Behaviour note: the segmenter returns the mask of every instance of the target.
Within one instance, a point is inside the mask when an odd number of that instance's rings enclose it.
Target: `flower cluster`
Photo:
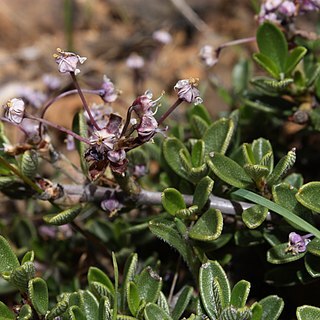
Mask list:
[[[307,244],[311,241],[309,238],[314,235],[310,234],[308,234],[304,236],[302,236],[294,232],[291,232],[289,235],[289,239],[288,246],[286,250],[288,252],[292,252],[293,256],[294,255],[305,252],[307,247]]]
[[[265,20],[277,23],[290,22],[295,16],[311,11],[318,11],[320,8],[320,0],[299,0],[295,1],[291,0],[265,0],[261,7],[260,12],[258,18],[259,23],[263,23]]]

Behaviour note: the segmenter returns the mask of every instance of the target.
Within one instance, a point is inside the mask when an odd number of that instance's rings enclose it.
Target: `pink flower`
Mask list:
[[[72,72],[76,75],[80,73],[80,69],[77,68],[78,64],[78,63],[82,64],[88,59],[85,57],[81,57],[75,53],[62,51],[59,47],[57,50],[58,54],[54,54],[53,57],[55,58],[56,62],[58,65],[58,69],[61,73],[65,73]]]
[[[289,239],[288,246],[286,250],[287,251],[291,251],[294,255],[305,252],[307,248],[307,244],[312,240],[308,239],[309,237],[313,236],[312,234],[308,234],[304,236],[300,236],[300,235],[294,232],[291,232],[289,235]]]
[[[136,53],[132,53],[128,58],[127,57],[126,64],[129,68],[134,69],[141,69],[144,65],[145,62],[144,61],[143,57],[142,57]]]
[[[199,56],[200,58],[207,67],[211,67],[216,64],[218,60],[214,55],[214,51],[211,45],[205,45],[200,49]]]
[[[19,124],[21,123],[24,117],[25,105],[24,101],[21,99],[14,98],[7,101],[8,102],[4,105],[5,111],[5,112],[4,116],[10,121],[14,123]]]
[[[106,147],[107,150],[111,150],[113,149],[115,136],[113,133],[109,133],[106,129],[102,129],[100,130],[96,130],[94,131],[89,139],[91,145],[95,145],[102,146]]]
[[[197,78],[190,78],[192,79],[187,79],[179,80],[174,87],[174,91],[175,89],[178,93],[178,96],[180,99],[189,103],[193,103],[196,105],[200,104],[204,101],[203,100],[200,96],[200,92],[199,91],[196,87],[198,84],[199,79]]]
[[[157,41],[162,44],[167,44],[171,42],[172,41],[172,37],[171,36],[167,31],[161,30],[156,30],[152,35],[153,39]]]
[[[104,74],[103,80],[102,89],[104,92],[104,94],[100,96],[102,98],[104,102],[109,103],[114,102],[117,98],[119,94],[119,92],[115,89],[114,85],[110,79],[105,75]]]

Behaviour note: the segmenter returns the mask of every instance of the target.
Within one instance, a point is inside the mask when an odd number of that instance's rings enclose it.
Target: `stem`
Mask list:
[[[17,124],[11,121],[4,117],[0,117],[0,120],[11,124],[12,125],[13,125],[17,127],[27,136],[28,136],[28,132],[22,127],[21,126],[20,124]]]
[[[97,130],[101,130],[101,129],[96,122],[91,113],[90,108],[89,108],[82,91],[80,87],[76,77],[74,73],[75,72],[70,72],[72,79],[80,97],[83,104],[84,108],[88,114],[89,117],[92,124]]]
[[[218,59],[222,50],[223,49],[227,47],[233,46],[237,45],[251,42],[256,41],[256,37],[247,37],[249,38],[245,38],[237,40],[227,42],[222,44],[215,50],[216,58]]]
[[[168,298],[168,303],[170,307],[171,305],[173,296],[175,288],[177,283],[179,272],[181,261],[181,256],[179,255],[177,263],[176,269],[172,282],[169,295]]]
[[[87,139],[81,136],[70,130],[59,125],[53,123],[45,119],[39,118],[32,115],[26,114],[25,113],[25,118],[27,118],[39,121],[41,123],[45,124],[63,132],[64,132],[72,136],[78,140],[87,144],[90,144],[90,141]]]
[[[78,90],[77,89],[73,89],[62,93],[48,101],[46,105],[43,108],[40,115],[40,118],[44,118],[46,112],[51,105],[60,99],[73,94],[77,94],[78,92]],[[82,92],[85,93],[102,96],[104,92],[103,90],[96,90],[82,89]],[[39,135],[41,136],[42,125],[40,122],[39,129]]]
[[[158,121],[158,125],[161,125],[164,120],[183,102],[183,100],[179,98],[178,98],[172,106],[162,115]]]
[[[43,190],[37,185],[29,178],[21,173],[21,172],[8,162],[2,157],[0,155],[0,164],[7,168],[22,180],[39,194],[43,194]]]

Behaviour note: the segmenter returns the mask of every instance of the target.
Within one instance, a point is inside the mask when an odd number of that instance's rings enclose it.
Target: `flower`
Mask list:
[[[114,145],[114,140],[115,136],[113,133],[109,133],[107,130],[108,129],[102,129],[100,130],[96,130],[94,131],[89,139],[91,145],[96,145],[103,146],[107,148],[107,150],[112,150]]]
[[[179,80],[174,87],[174,90],[178,92],[178,96],[180,99],[189,103],[193,103],[197,105],[203,102],[203,100],[200,96],[200,92],[199,91],[196,87],[198,84],[199,79],[197,78],[189,78],[191,79],[187,79]]]
[[[151,109],[159,107],[159,101],[162,97],[164,93],[163,91],[160,97],[155,100],[152,100],[153,95],[151,91],[147,90],[144,94],[135,99],[133,103],[132,102],[132,107],[135,112],[139,118],[141,118],[146,114],[155,114],[156,110],[155,111],[155,112]]]
[[[55,58],[56,62],[58,65],[58,69],[61,73],[65,73],[72,72],[76,75],[80,73],[80,69],[77,68],[78,63],[82,64],[88,59],[85,57],[81,57],[78,55],[72,52],[67,52],[63,51],[59,48],[57,48],[57,50],[58,54],[54,54],[53,57]]]
[[[157,133],[158,123],[157,121],[152,114],[147,114],[142,117],[140,122],[137,128],[138,135],[140,139],[141,142],[144,142],[150,140],[153,136],[156,131]]]
[[[129,68],[134,69],[141,69],[144,65],[144,61],[143,57],[142,57],[136,53],[133,53],[127,58],[126,63],[126,64]]]
[[[21,123],[24,117],[25,105],[24,101],[22,99],[14,98],[7,101],[7,102],[4,106],[5,110],[5,114],[4,115],[9,121],[14,123],[19,124]]]
[[[291,251],[293,255],[294,255],[305,252],[307,247],[307,244],[312,240],[308,239],[308,238],[314,235],[311,234],[308,234],[304,236],[300,236],[300,235],[294,232],[291,232],[289,235],[289,239],[288,246],[286,250],[287,252]]]
[[[101,96],[104,102],[109,103],[114,102],[117,98],[119,94],[119,92],[115,89],[114,85],[110,79],[105,75],[104,74],[102,88],[103,93]]]
[[[172,37],[167,31],[163,30],[157,30],[152,34],[152,38],[162,44],[167,44],[171,42],[172,41]]]
[[[200,58],[207,67],[211,67],[216,64],[218,60],[214,55],[213,47],[209,45],[205,45],[200,49],[199,56]]]

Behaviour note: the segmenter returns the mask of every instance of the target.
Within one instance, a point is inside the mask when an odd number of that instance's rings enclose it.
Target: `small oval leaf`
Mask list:
[[[242,215],[242,219],[248,228],[253,229],[254,229],[260,226],[265,220],[267,216],[268,212],[268,208],[265,207],[260,205],[256,204],[243,211]]]
[[[287,263],[301,259],[306,253],[306,252],[295,254],[288,252],[287,247],[288,249],[288,245],[287,243],[283,243],[273,247],[267,251],[267,261],[273,264],[282,264]]]
[[[48,288],[46,283],[43,279],[39,278],[34,278],[29,281],[28,288],[29,296],[34,308],[37,312],[37,313],[41,315],[45,315],[48,309],[49,300],[48,293]]]
[[[316,212],[320,213],[320,196],[319,198],[320,190],[320,184],[319,180],[314,182],[310,182],[302,186],[298,191],[296,195],[296,199],[304,206]]]
[[[284,307],[284,303],[283,299],[275,295],[271,295],[259,301],[259,303],[262,307],[263,311],[261,320],[277,320],[280,316]]]
[[[206,204],[211,193],[213,188],[214,182],[209,176],[205,176],[207,177],[202,178],[196,186],[196,187],[193,198],[193,204],[198,206],[198,209],[201,210],[205,205]]]
[[[191,229],[189,233],[189,237],[195,240],[204,241],[212,241],[217,239],[221,234],[223,227],[223,217],[221,211],[213,208],[211,208],[203,214],[197,221]]]
[[[168,188],[163,191],[163,192],[161,196],[162,205],[167,212],[174,216],[176,215],[177,211],[187,208],[184,200],[180,192],[177,190],[173,188]]]
[[[218,153],[214,153],[210,158],[207,163],[210,168],[214,173],[216,175],[223,181],[229,184],[238,188],[247,188],[253,184],[252,180],[250,178],[246,173],[242,167],[238,165],[235,161],[223,155]]]
[[[0,273],[6,272],[10,272],[14,269],[18,267],[20,265],[17,257],[11,248],[8,242],[4,237],[0,235]]]
[[[296,314],[298,320],[311,320],[320,319],[320,308],[312,306],[306,305],[304,305],[299,307],[298,306]]]
[[[71,222],[78,216],[81,211],[82,207],[79,203],[78,205],[63,211],[57,214],[50,214],[43,217],[44,221],[48,223],[48,224],[60,226]]]

